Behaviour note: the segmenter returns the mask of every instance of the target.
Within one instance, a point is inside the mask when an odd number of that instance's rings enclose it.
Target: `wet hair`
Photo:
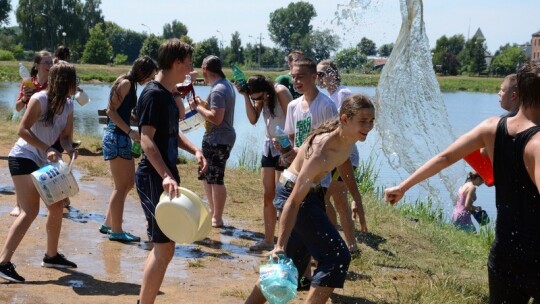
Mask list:
[[[118,94],[116,90],[121,81],[125,79],[129,80],[132,87],[136,92],[137,87],[137,83],[142,81],[148,78],[151,74],[157,70],[157,64],[151,57],[147,56],[143,56],[138,58],[134,61],[132,66],[128,73],[119,76],[117,80],[112,85],[110,94],[109,98],[112,99],[113,94]]]
[[[38,65],[40,64],[43,57],[51,57],[51,55],[48,51],[44,50],[41,51],[37,52],[36,52],[34,56],[33,63],[30,73],[31,76],[34,77],[38,74]]]
[[[69,96],[75,91],[77,79],[75,67],[71,64],[62,62],[52,66],[49,73],[47,93],[48,98],[47,109],[41,119],[47,125],[53,125],[55,115],[62,112]]]
[[[322,65],[326,67],[326,73],[327,73],[331,72],[337,85],[341,83],[341,77],[338,69],[337,66],[333,60],[331,60],[327,59],[320,62],[319,65]]]
[[[524,66],[518,71],[517,76],[517,81],[518,93],[521,104],[526,108],[531,107],[536,107],[540,106],[540,68],[538,65],[529,63]]]
[[[467,175],[467,177],[465,182],[470,182],[476,179],[477,178],[478,178],[482,179],[482,183],[483,182],[483,178],[476,172],[469,172]]]
[[[176,38],[166,40],[166,41],[161,44],[158,50],[158,63],[159,69],[166,70],[171,68],[175,60],[184,61],[187,56],[192,56],[193,52],[193,47],[186,43]]]
[[[70,50],[68,47],[61,45],[55,50],[54,57],[55,57],[53,61],[54,64],[58,63],[58,61],[62,60],[68,62],[70,58]]]
[[[351,94],[344,100],[339,112],[338,116],[322,124],[318,127],[310,132],[305,140],[309,143],[305,153],[306,160],[311,156],[312,152],[311,146],[315,137],[320,134],[329,133],[337,129],[340,125],[340,119],[343,114],[348,118],[351,119],[362,109],[370,109],[375,111],[375,107],[368,96],[363,94]]]
[[[293,66],[303,67],[308,69],[309,73],[314,74],[318,73],[317,72],[316,68],[317,64],[316,63],[313,59],[309,58],[302,58],[304,59],[300,59],[293,62]]]
[[[274,82],[262,75],[253,75],[248,79],[247,83],[249,91],[247,92],[250,94],[264,92],[268,93],[268,106],[271,116],[275,118],[275,112],[276,100],[275,102],[276,92],[274,86]]]

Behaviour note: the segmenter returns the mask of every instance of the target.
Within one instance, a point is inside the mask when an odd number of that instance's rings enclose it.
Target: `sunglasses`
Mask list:
[[[264,100],[265,96],[264,95],[266,94],[262,93],[261,94],[261,95],[257,97],[250,96],[251,100],[254,101],[259,101]]]

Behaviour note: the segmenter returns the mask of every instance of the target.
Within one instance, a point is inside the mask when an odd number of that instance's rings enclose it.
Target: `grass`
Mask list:
[[[474,77],[460,76],[437,76],[440,85],[441,91],[445,92],[464,91],[474,92],[497,93],[503,78]],[[105,82],[109,83],[114,81],[120,75],[129,71],[130,65],[118,65],[112,66],[104,65],[82,64],[76,64],[77,71],[81,79],[85,82],[96,83]],[[377,86],[379,78],[379,74],[342,73],[342,80],[343,84],[351,86]],[[19,81],[18,68],[18,62],[14,61],[3,61],[0,70],[0,81]],[[261,74],[274,79],[284,71],[270,71],[244,70],[244,73],[248,76],[256,74]],[[232,79],[232,71],[228,67],[223,70],[228,79]],[[31,62],[24,62],[27,67],[31,66]],[[202,73],[199,68],[199,77],[202,77]]]
[[[400,203],[397,207],[387,204],[381,200],[375,184],[366,188],[374,191],[362,192],[369,233],[355,232],[363,254],[351,262],[344,289],[336,289],[332,297],[332,303],[348,304],[357,303],[466,303],[488,303],[488,290],[486,262],[493,236],[493,226],[484,227],[479,234],[472,234],[457,229],[442,219],[441,210],[432,209],[429,202]],[[225,179],[228,195],[225,215],[234,226],[253,232],[260,238],[263,234],[261,177],[259,173],[239,168],[228,168]],[[99,138],[77,134],[75,138],[82,139],[81,158],[74,163],[77,168],[90,176],[109,176],[107,163],[103,160],[98,148]],[[192,159],[179,166],[183,186],[197,193],[205,193],[202,184],[197,179],[197,166]],[[5,146],[2,151],[6,151],[16,141],[15,123],[0,118],[0,139]],[[251,290],[251,285],[244,288],[230,291],[219,296],[232,296],[241,300],[245,299]],[[375,177],[377,172],[375,166],[363,164],[364,182]],[[188,261],[190,267],[204,267],[203,262]],[[301,303],[305,297],[305,293],[301,293],[293,303]]]

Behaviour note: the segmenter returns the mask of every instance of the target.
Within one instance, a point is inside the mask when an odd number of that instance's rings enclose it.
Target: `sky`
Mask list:
[[[178,20],[188,27],[188,34],[196,43],[214,36],[226,46],[230,45],[231,35],[238,30],[243,45],[261,43],[267,46],[274,46],[268,35],[268,25],[270,13],[295,1],[279,0],[203,0],[193,1],[171,0],[102,0],[101,7],[105,20],[114,22],[126,29],[162,35],[163,24]],[[531,41],[531,34],[540,31],[540,19],[538,19],[538,0],[424,0],[424,20],[430,46],[434,47],[437,39],[444,35],[448,37],[461,33],[466,39],[473,36],[479,27],[484,34],[489,51],[493,53],[507,43],[521,44]],[[354,46],[364,37],[374,41],[378,47],[384,44],[395,42],[401,26],[401,17],[399,0],[308,0],[314,6],[317,16],[312,21],[313,29],[330,30],[341,38],[341,48]],[[14,12],[18,4],[18,0],[12,0],[11,26],[16,23]],[[344,9],[352,1],[362,4],[361,9],[351,10]],[[356,18],[341,18],[345,14],[355,14]]]

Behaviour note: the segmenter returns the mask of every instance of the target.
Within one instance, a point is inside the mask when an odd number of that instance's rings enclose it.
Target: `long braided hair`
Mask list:
[[[59,63],[52,66],[49,72],[47,95],[48,97],[47,109],[41,120],[45,122],[46,125],[53,125],[55,114],[62,113],[69,96],[76,91],[76,71],[74,66],[68,63]]]
[[[305,153],[305,158],[307,159],[311,156],[312,152],[312,147],[313,141],[317,135],[328,133],[330,133],[337,129],[341,125],[340,117],[345,114],[347,118],[352,119],[360,109],[371,109],[375,110],[374,106],[369,97],[365,95],[361,94],[351,94],[344,100],[342,105],[338,116],[322,124],[318,127],[310,132],[305,140],[309,143]]]
[[[247,83],[249,91],[249,94],[264,92],[268,93],[268,106],[271,116],[275,118],[275,109],[276,103],[275,99],[276,93],[273,81],[268,79],[262,75],[253,75],[248,79]]]

